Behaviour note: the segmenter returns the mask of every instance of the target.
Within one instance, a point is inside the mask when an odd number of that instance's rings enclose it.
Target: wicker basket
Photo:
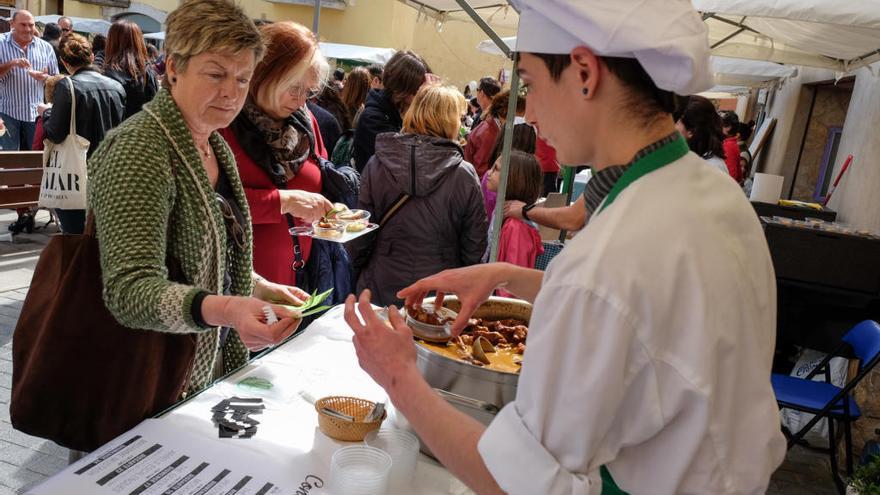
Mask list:
[[[364,422],[365,417],[374,407],[375,403],[359,398],[340,396],[331,396],[320,399],[314,404],[319,417],[319,427],[322,432],[331,438],[342,441],[362,441],[368,432],[378,429],[387,415],[387,410],[380,419],[370,422]],[[335,418],[321,411],[324,406],[339,412],[353,417],[355,421],[347,421]]]

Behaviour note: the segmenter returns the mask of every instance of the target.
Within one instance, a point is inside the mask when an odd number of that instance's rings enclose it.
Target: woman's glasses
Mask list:
[[[317,97],[321,92],[320,88],[307,88],[300,85],[293,85],[288,89],[288,93],[291,97],[298,98],[303,98],[307,100],[310,100]]]
[[[246,244],[246,235],[245,231],[234,212],[229,202],[222,196],[218,194],[216,196],[218,204],[234,243],[238,249],[245,250]]]

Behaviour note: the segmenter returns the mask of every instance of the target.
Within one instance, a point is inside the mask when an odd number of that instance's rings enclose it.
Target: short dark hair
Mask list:
[[[684,126],[692,135],[687,141],[690,149],[698,155],[704,158],[714,156],[724,159],[725,155],[723,148],[723,136],[721,126],[721,120],[714,105],[707,98],[697,95],[691,95],[680,120]]]
[[[385,66],[384,71],[383,83],[385,92],[397,109],[402,110],[406,99],[415,95],[421,87],[424,82],[426,74],[432,71],[423,58],[411,51],[405,50],[396,52]]]
[[[50,22],[45,25],[43,31],[42,40],[49,42],[57,40],[61,38],[62,34],[61,28],[58,24]]]
[[[522,201],[527,204],[532,204],[539,198],[543,189],[543,175],[538,161],[534,154],[527,153],[523,151],[511,150],[507,182],[507,186],[505,199]]]
[[[345,77],[345,73],[344,69],[340,68],[336,68],[333,73],[333,76],[336,81],[343,81]]]
[[[496,95],[501,91],[502,85],[498,81],[491,77],[485,77],[480,79],[479,84],[478,82],[477,90],[482,91],[487,97],[492,98]]]
[[[105,50],[107,42],[107,37],[101,34],[97,34],[93,36],[91,43],[93,52],[94,53]]]
[[[661,113],[671,114],[675,112],[676,106],[682,102],[673,92],[659,89],[636,58],[600,56],[599,58],[614,75],[627,87],[631,89],[635,98],[626,108],[642,121],[651,121]],[[571,54],[550,54],[532,53],[544,62],[554,80],[558,81],[562,73],[571,63]]]
[[[731,128],[731,135],[735,135],[739,130],[739,120],[738,116],[735,112],[727,110],[719,112],[721,123],[722,128],[727,127]]]
[[[370,74],[371,78],[378,78],[381,82],[383,78],[383,65],[374,63],[365,67]]]

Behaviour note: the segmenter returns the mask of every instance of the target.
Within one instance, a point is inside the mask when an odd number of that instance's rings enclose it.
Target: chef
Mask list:
[[[382,387],[441,463],[478,493],[530,494],[751,494],[764,493],[786,450],[770,380],[775,338],[775,278],[766,242],[754,211],[737,185],[693,155],[673,125],[674,94],[685,95],[709,89],[707,29],[688,0],[522,0],[518,37],[519,73],[529,91],[526,118],[557,151],[560,163],[592,163],[596,174],[613,169],[616,182],[583,229],[552,262],[546,273],[505,264],[488,264],[447,271],[421,280],[399,293],[411,305],[431,293],[458,295],[463,305],[453,331],[460,331],[473,311],[497,286],[535,303],[515,401],[504,407],[487,428],[438,398],[416,368],[411,331],[394,310],[390,330],[370,309],[370,293],[348,297],[346,312],[360,364]]]

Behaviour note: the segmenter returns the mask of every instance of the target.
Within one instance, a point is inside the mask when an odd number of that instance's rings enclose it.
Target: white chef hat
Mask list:
[[[694,94],[712,88],[713,78],[709,68],[709,52],[707,28],[689,0],[511,0],[521,13],[515,51],[551,54],[567,54],[575,47],[585,45],[599,55],[632,58],[637,59],[658,88],[682,95]]]

